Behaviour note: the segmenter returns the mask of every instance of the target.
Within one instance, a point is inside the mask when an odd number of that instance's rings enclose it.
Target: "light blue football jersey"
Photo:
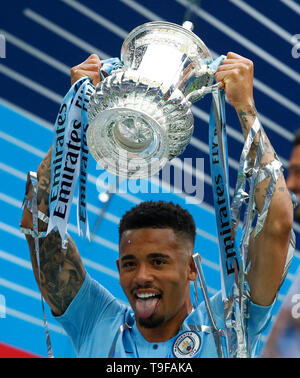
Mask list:
[[[84,358],[93,357],[103,358],[107,357],[124,358],[171,358],[178,357],[213,358],[218,357],[215,342],[211,330],[211,326],[204,302],[199,305],[184,321],[178,334],[166,342],[147,342],[139,331],[136,324],[132,308],[121,303],[87,273],[83,285],[63,315],[55,317],[61,324],[71,340],[78,357]],[[250,302],[250,317],[248,323],[248,328],[253,352],[255,349],[259,335],[268,324],[271,318],[271,311],[273,304],[269,306],[261,306]],[[218,327],[224,329],[222,294],[218,293],[210,299]],[[225,336],[221,336],[221,343],[225,346]]]

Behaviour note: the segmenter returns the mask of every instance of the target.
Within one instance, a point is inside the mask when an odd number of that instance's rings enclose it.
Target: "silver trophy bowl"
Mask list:
[[[211,85],[213,81],[213,73],[207,65],[213,61],[209,51],[201,39],[192,32],[192,24],[188,21],[182,26],[167,22],[156,21],[144,24],[134,29],[128,36],[122,45],[121,58],[124,64],[122,68],[116,70],[96,86],[94,93],[91,97],[88,110],[89,126],[87,133],[87,142],[89,150],[96,161],[107,171],[119,176],[129,178],[143,178],[152,176],[160,170],[168,161],[181,154],[189,143],[193,132],[194,121],[191,109],[192,101],[199,100],[199,96],[192,96],[196,91]]]

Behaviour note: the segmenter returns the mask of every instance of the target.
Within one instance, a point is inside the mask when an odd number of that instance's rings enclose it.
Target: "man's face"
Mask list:
[[[294,147],[290,160],[289,173],[287,179],[287,185],[288,189],[295,193],[296,195],[300,197],[300,145]],[[300,207],[299,205],[297,209],[295,215],[298,220],[300,219]]]
[[[126,231],[122,236],[120,242],[120,255],[117,263],[120,275],[120,283],[127,297],[134,312],[139,326],[147,328],[154,328],[172,322],[181,324],[182,320],[187,316],[186,312],[190,297],[189,294],[190,280],[196,280],[195,268],[192,262],[192,243],[179,237],[170,228],[162,229],[144,228],[142,229]]]

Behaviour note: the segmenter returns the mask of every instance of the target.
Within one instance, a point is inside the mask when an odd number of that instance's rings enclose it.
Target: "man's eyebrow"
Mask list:
[[[121,260],[121,261],[130,260],[136,259],[137,258],[133,255],[126,255],[122,257]]]
[[[156,252],[158,253],[151,253],[147,255],[147,258],[161,258],[170,259],[170,256],[166,254],[160,253]],[[129,254],[124,256],[119,260],[122,262],[128,260],[132,260],[136,259],[136,256],[131,254]]]
[[[151,253],[146,256],[149,258],[165,258],[170,259],[170,256],[162,253]]]

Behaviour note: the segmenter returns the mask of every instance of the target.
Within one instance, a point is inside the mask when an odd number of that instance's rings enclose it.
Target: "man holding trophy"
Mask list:
[[[119,258],[117,262],[121,285],[131,307],[121,304],[86,272],[75,244],[69,236],[67,242],[63,243],[61,232],[54,229],[46,234],[51,198],[51,148],[39,167],[35,182],[28,180],[25,207],[21,226],[25,229],[35,275],[43,296],[57,319],[63,326],[70,338],[79,357],[230,357],[239,355],[232,351],[242,340],[250,351],[247,356],[253,356],[259,335],[269,322],[271,309],[286,271],[288,253],[293,220],[293,208],[283,175],[280,170],[273,184],[271,196],[269,184],[274,176],[265,174],[276,159],[276,155],[262,127],[255,134],[252,129],[259,123],[253,97],[253,62],[235,53],[230,52],[215,71],[214,77],[219,89],[224,90],[228,100],[237,112],[248,149],[248,177],[257,163],[256,155],[261,152],[260,160],[256,173],[261,169],[252,194],[254,206],[260,214],[265,213],[261,229],[252,231],[246,239],[247,253],[241,267],[235,263],[227,264],[227,272],[237,277],[243,268],[245,275],[239,282],[247,282],[249,290],[246,302],[243,283],[236,286],[242,303],[247,303],[247,307],[241,307],[242,321],[239,329],[239,314],[234,315],[236,322],[229,322],[224,313],[224,301],[220,293],[193,309],[190,294],[190,285],[200,274],[194,254],[195,225],[191,215],[179,206],[161,201],[142,203],[123,215],[119,227]],[[83,78],[88,76],[96,89],[99,81],[109,77],[103,68],[99,57],[93,54],[84,62],[71,69],[71,80],[73,85]],[[115,134],[124,145],[129,145],[126,134],[120,129]],[[115,120],[105,107],[100,116]],[[240,329],[245,330],[247,341],[239,333]],[[136,148],[137,142],[130,141],[131,150]],[[149,148],[151,142],[138,139]],[[228,259],[233,256],[225,244]],[[92,108],[90,121],[97,116]],[[179,89],[183,92],[189,86],[184,84]],[[145,116],[144,120],[151,126],[151,120]],[[44,234],[38,239],[37,231]],[[191,74],[188,66],[184,72]],[[35,195],[36,209],[32,201]],[[94,146],[89,145],[93,155]],[[248,136],[252,133],[251,144]],[[216,190],[220,194],[220,185]],[[109,170],[110,162],[106,161]],[[237,190],[239,194],[245,191]]]

